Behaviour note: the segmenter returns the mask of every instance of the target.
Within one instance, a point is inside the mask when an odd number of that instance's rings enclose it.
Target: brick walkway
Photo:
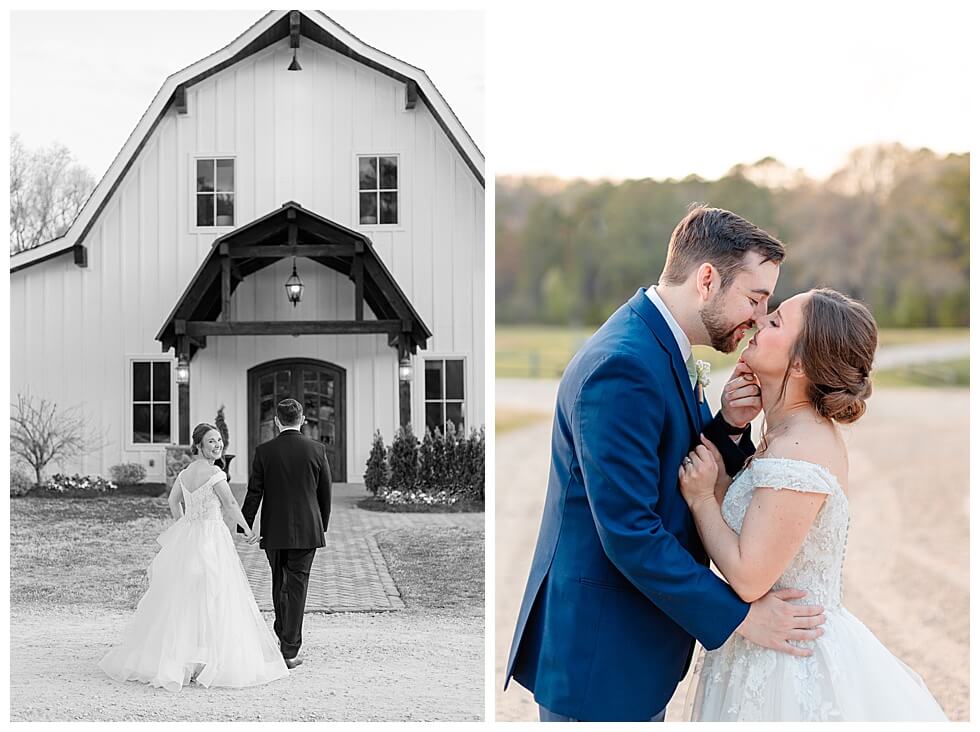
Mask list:
[[[330,523],[326,536],[326,547],[317,551],[311,572],[305,612],[377,612],[403,609],[404,604],[390,574],[376,539],[378,534],[391,529],[456,526],[476,530],[484,530],[484,513],[447,513],[443,514],[374,512],[356,508],[357,502],[369,495],[362,484],[334,484]],[[265,552],[236,538],[236,545],[260,610],[272,610],[271,593],[271,574]],[[246,487],[237,485],[232,488],[240,503]]]

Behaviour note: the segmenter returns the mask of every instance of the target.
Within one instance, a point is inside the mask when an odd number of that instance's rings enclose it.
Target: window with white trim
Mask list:
[[[151,444],[172,443],[172,419],[173,415],[171,362],[167,361],[135,361],[131,361],[131,403],[132,407],[131,440],[134,444],[147,443]]]
[[[361,225],[377,225],[398,224],[398,156],[372,155],[370,156],[358,156],[358,220]]]
[[[457,431],[465,430],[464,365],[463,359],[425,359],[424,374],[424,411],[426,428],[433,431],[438,430],[443,431],[446,422],[452,421]]]
[[[196,160],[196,227],[229,227],[234,225],[235,193],[234,158],[201,158]]]

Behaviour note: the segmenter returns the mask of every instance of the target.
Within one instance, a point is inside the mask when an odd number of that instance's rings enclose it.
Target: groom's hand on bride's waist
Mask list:
[[[752,642],[758,645],[797,656],[812,656],[812,650],[791,644],[790,641],[813,641],[824,634],[822,626],[826,621],[823,606],[816,604],[793,604],[788,601],[802,599],[808,596],[806,592],[794,589],[783,589],[770,592],[752,603],[748,614],[735,632]]]

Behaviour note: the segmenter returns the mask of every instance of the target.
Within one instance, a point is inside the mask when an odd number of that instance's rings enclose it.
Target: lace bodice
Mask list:
[[[219,470],[200,486],[192,490],[187,489],[183,479],[184,475],[183,471],[176,479],[180,485],[185,507],[184,518],[190,520],[222,520],[221,503],[213,487],[220,479],[225,477],[223,471]]]
[[[828,498],[821,507],[800,549],[773,589],[780,589],[790,587],[807,591],[810,595],[804,602],[822,604],[828,610],[840,607],[842,598],[842,574],[849,522],[848,500],[838,481],[830,471],[818,464],[793,459],[760,457],[753,460],[733,479],[720,510],[726,522],[736,533],[740,533],[743,521],[755,489],[760,487],[826,494]]]
[[[753,459],[734,479],[722,504],[722,516],[732,529],[739,533],[755,490],[762,487],[823,494],[827,496],[799,550],[774,587],[805,590],[810,594],[795,604],[821,603],[826,611],[823,636],[813,641],[789,640],[790,645],[810,649],[811,656],[797,656],[755,644],[734,632],[722,646],[699,654],[689,695],[687,718],[694,721],[796,721],[942,720],[946,717],[919,676],[889,653],[871,631],[841,605],[843,565],[849,519],[848,499],[836,477],[825,467],[801,460],[762,457]]]

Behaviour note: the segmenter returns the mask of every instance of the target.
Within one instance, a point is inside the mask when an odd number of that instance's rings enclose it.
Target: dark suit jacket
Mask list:
[[[750,608],[710,568],[692,516],[678,488],[678,467],[712,417],[706,403],[698,404],[677,344],[663,316],[641,290],[598,330],[568,365],[560,382],[552,438],[552,460],[543,518],[504,678],[512,677],[534,693],[535,701],[554,712],[585,721],[647,721],[664,708],[689,665],[695,637],[709,650],[719,647],[742,621]]]
[[[295,430],[284,430],[275,438],[256,447],[242,512],[250,527],[262,501],[261,533],[263,537],[259,547],[274,549],[325,547],[324,533],[329,525],[332,480],[325,450],[322,444],[303,435]]]

